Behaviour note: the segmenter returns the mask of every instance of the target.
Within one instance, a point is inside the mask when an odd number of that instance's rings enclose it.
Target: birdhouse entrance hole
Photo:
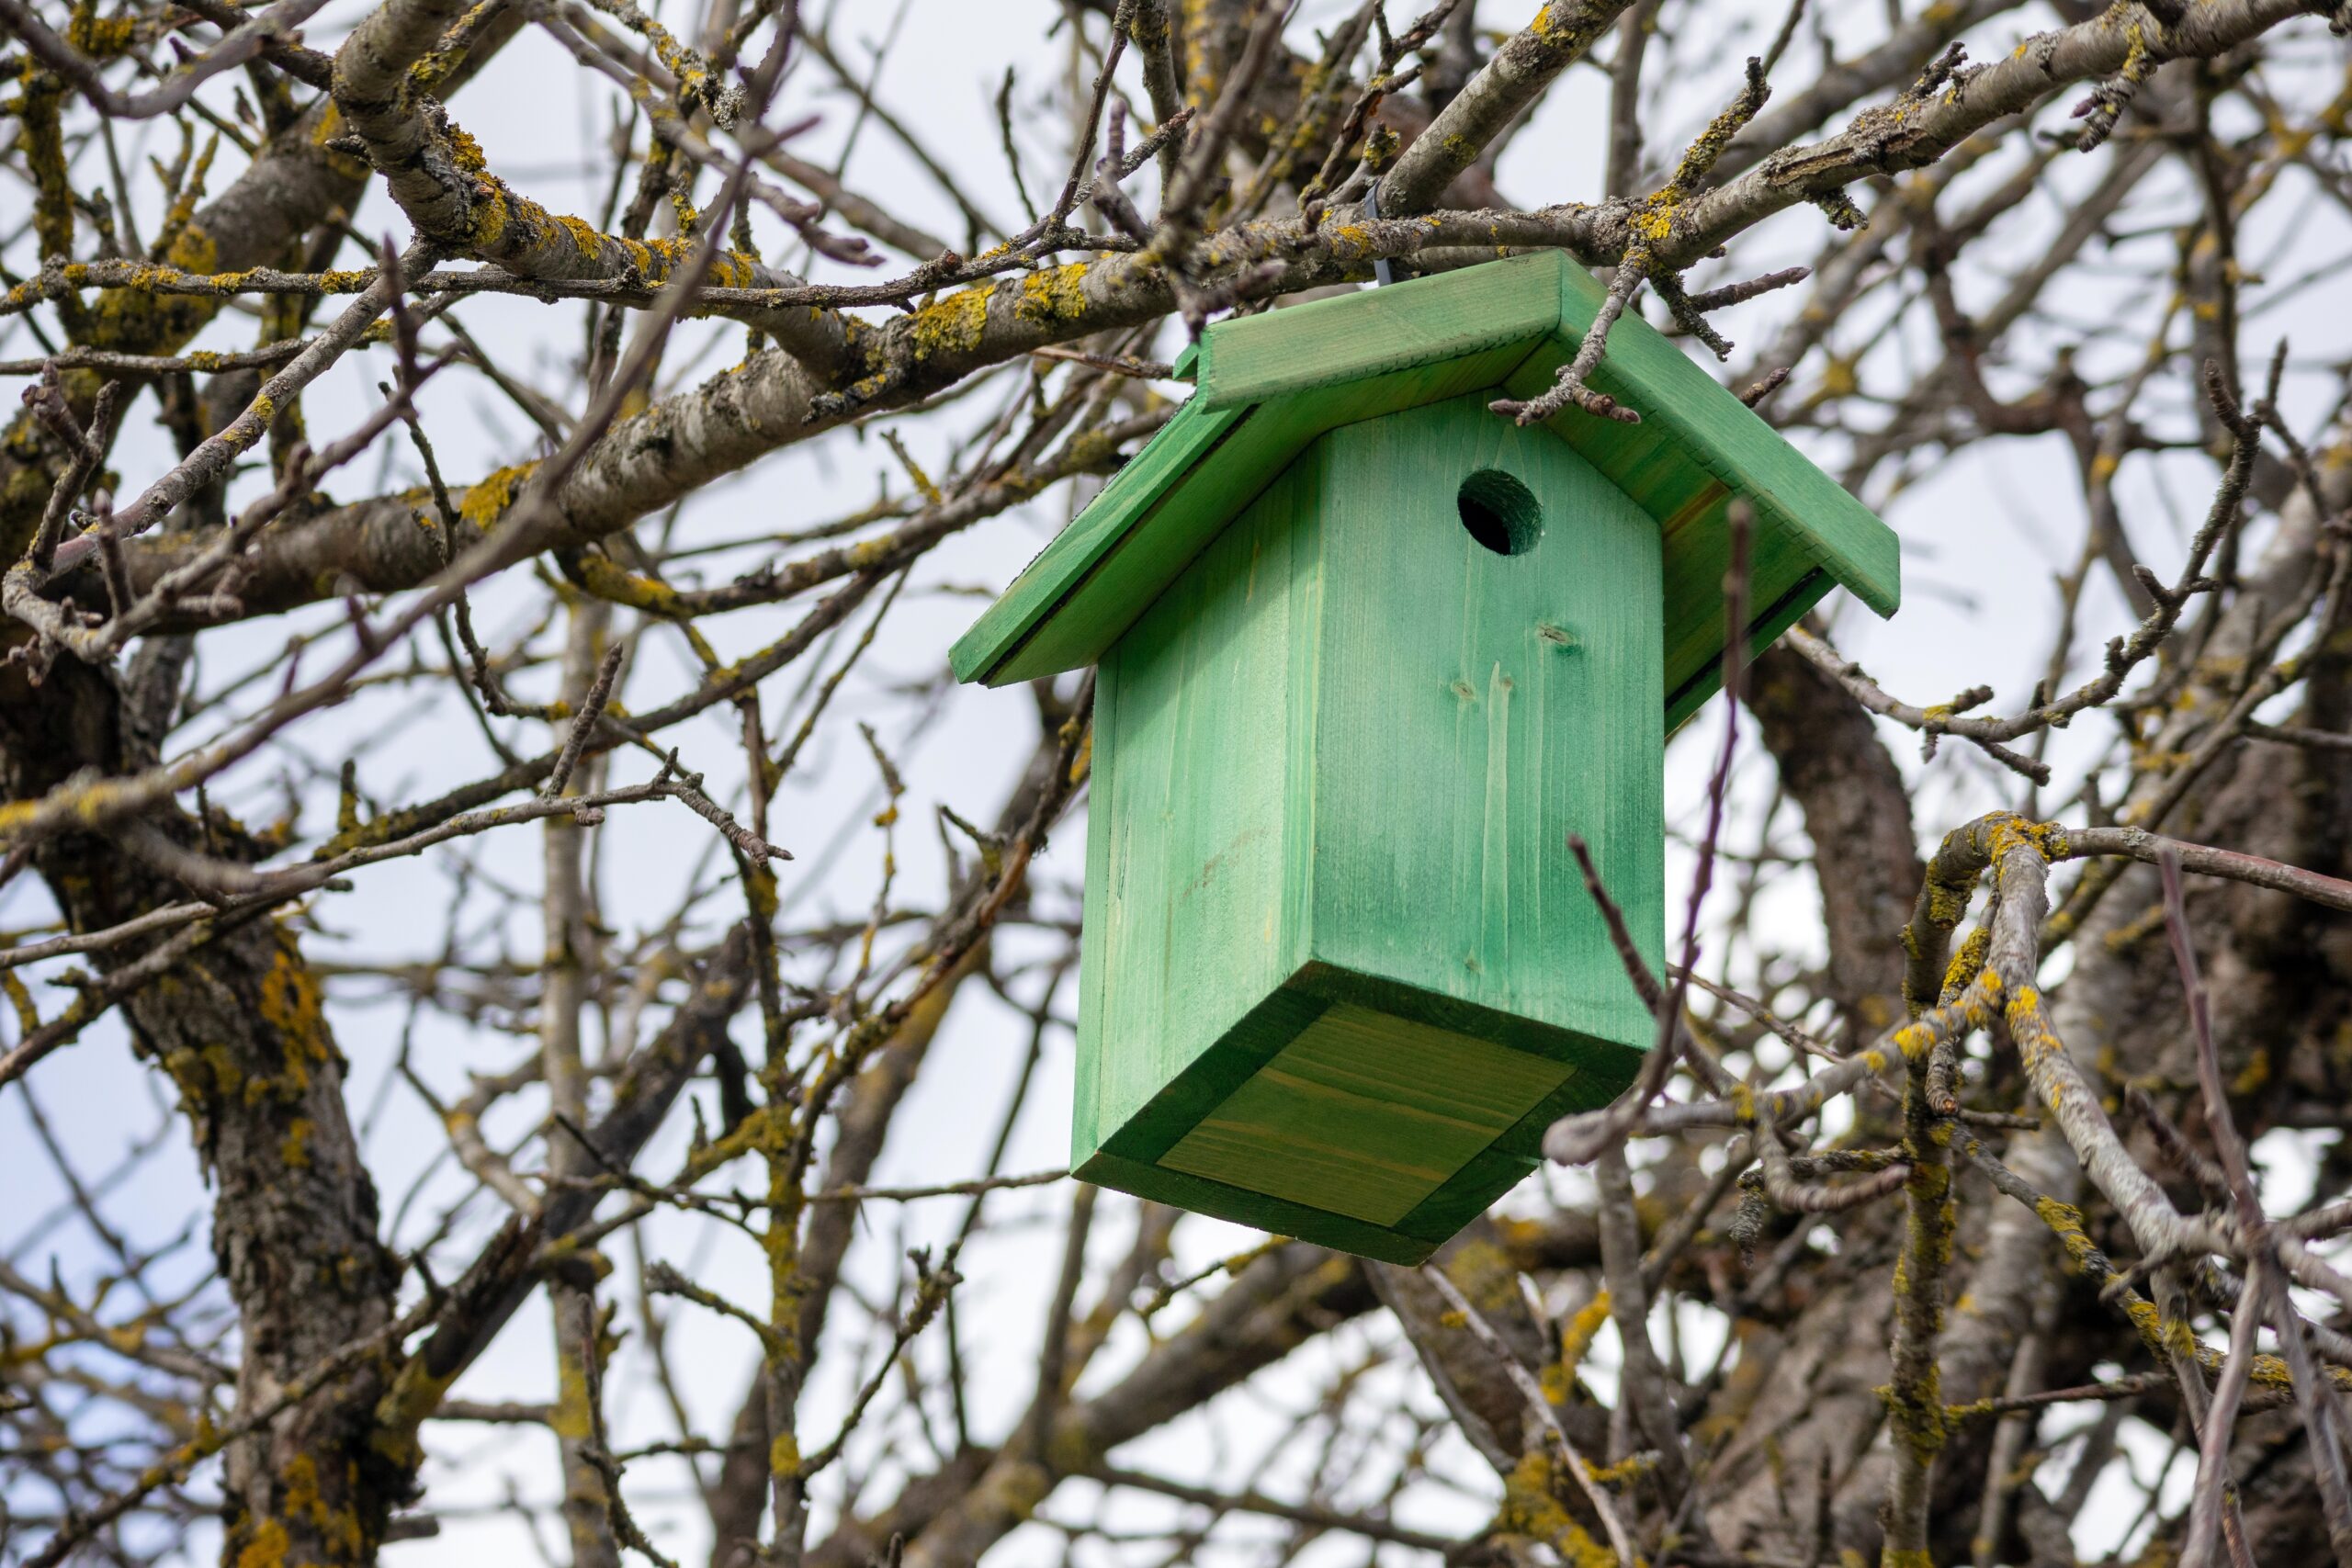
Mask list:
[[[1542,534],[1541,506],[1527,487],[1511,476],[1498,469],[1480,469],[1464,479],[1457,494],[1457,507],[1464,528],[1477,544],[1498,555],[1521,555],[1533,547]]]

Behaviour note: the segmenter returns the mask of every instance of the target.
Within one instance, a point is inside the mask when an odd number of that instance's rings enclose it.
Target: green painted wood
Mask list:
[[[1087,1159],[1073,1171],[1079,1179],[1196,1213],[1261,1229],[1273,1235],[1293,1237],[1367,1258],[1408,1266],[1425,1261],[1443,1240],[1410,1235],[1150,1164],[1142,1163],[1105,1151]]]
[[[1561,840],[1572,827],[1595,840],[1606,876],[1657,964],[1663,926],[1658,528],[1563,443],[1491,418],[1481,393],[1342,426],[1316,441],[1180,574],[1103,659],[1098,681],[1073,1163],[1089,1179],[1371,1256],[1419,1256],[1527,1174],[1541,1125],[1561,1108],[1602,1103],[1629,1079],[1651,1030]],[[1457,502],[1464,480],[1483,468],[1512,475],[1544,508],[1541,535],[1524,554],[1496,555],[1465,532]]]
[[[1170,457],[1115,499],[1109,490],[1036,558],[993,608],[960,640],[950,659],[960,678],[1001,686],[1092,663],[1302,449],[1328,428],[1490,386],[1508,374],[1531,345],[1523,341],[1349,383],[1321,396],[1201,414],[1207,424],[1170,445]],[[1173,421],[1119,476],[1143,462],[1177,427]],[[1170,479],[1168,463],[1192,463],[1188,476]]]
[[[1213,409],[1237,408],[1267,402],[1403,370],[1508,348],[1527,352],[1558,326],[1560,297],[1556,257],[1529,254],[1487,265],[1220,321],[1203,337],[1195,369],[1201,400]]]
[[[1565,444],[1493,417],[1476,396],[1334,430],[1310,454],[1327,564],[1315,764],[1315,902],[1310,953],[1322,962],[1604,1041],[1646,1042],[1651,1030],[1564,845],[1567,832],[1582,833],[1654,966],[1664,922],[1659,534],[1652,521]],[[1525,555],[1497,556],[1466,535],[1456,506],[1462,482],[1481,468],[1510,473],[1542,502],[1540,539]]]
[[[1328,430],[1497,385],[1518,398],[1540,393],[1578,344],[1603,294],[1592,276],[1560,253],[1542,253],[1214,324],[1187,357],[1201,391],[957,644],[952,660],[959,678],[1001,684],[1091,663],[1298,452]],[[1567,412],[1545,427],[1583,456],[1669,533],[1666,596],[1669,691],[1689,693],[1688,674],[1720,658],[1720,574],[1678,570],[1673,534],[1721,525],[1711,499],[1745,494],[1758,511],[1755,558],[1782,584],[1754,598],[1767,604],[1816,566],[1883,615],[1900,601],[1899,562],[1893,533],[1659,333],[1631,317],[1619,321],[1594,384],[1645,414],[1635,427]]]
[[[1090,1141],[1073,1138],[1073,1164],[1096,1146],[1127,1159],[1155,1162],[1242,1086],[1331,1005],[1328,1000],[1287,985],[1265,996],[1230,1028],[1197,1054],[1119,1126],[1097,1129],[1101,1135]],[[1118,1042],[1104,1040],[1103,1049],[1122,1049]]]
[[[1577,1066],[1585,1073],[1596,1070],[1598,1044],[1593,1037],[1454,996],[1430,991],[1375,974],[1344,968],[1312,958],[1286,982],[1290,989],[1328,1005],[1358,1004],[1439,1030],[1470,1035],[1525,1054]]]
[[[1304,960],[1301,931],[1282,918],[1289,821],[1284,750],[1295,730],[1313,721],[1295,702],[1294,619],[1312,620],[1319,592],[1312,528],[1291,525],[1297,479],[1290,474],[1272,485],[1105,658],[1097,682],[1087,909],[1081,953],[1080,1160],[1119,1134],[1284,982]],[[1189,1124],[1232,1087],[1213,1084],[1157,1112]],[[1263,1055],[1289,1038],[1281,1031]]]
[[[1728,566],[1727,510],[1730,493],[1714,485],[1695,495],[1683,511],[1664,525],[1664,657],[1668,732],[1671,733],[1719,689],[1726,615],[1721,590]],[[1751,655],[1770,643],[1837,585],[1832,578],[1783,533],[1761,530],[1751,541],[1748,595]]]
[[[1605,444],[1588,444],[1581,448],[1608,477],[1659,522],[1664,546],[1662,582],[1663,635],[1669,733],[1719,687],[1725,612],[1722,588],[1728,561],[1727,507],[1736,493],[1747,493],[1756,519],[1750,544],[1749,604],[1756,616],[1782,612],[1781,630],[1838,584],[1803,538],[1752,492],[1736,492],[1707,468],[1687,459],[1667,419],[1645,419],[1642,426],[1609,426],[1624,434]],[[1504,386],[1513,397],[1532,397],[1551,384],[1555,371],[1573,354],[1574,344],[1555,341],[1529,358]],[[1809,585],[1803,603],[1785,602],[1801,582]],[[1607,423],[1579,413],[1561,416],[1589,425]],[[1605,377],[1595,377],[1597,386],[1618,395]]]
[[[1510,1151],[1498,1140],[1466,1163],[1452,1179],[1389,1227],[1394,1234],[1434,1246],[1442,1244],[1493,1207],[1498,1199],[1529,1177],[1541,1164],[1540,1158]]]
[[[1186,404],[1110,481],[1076,519],[1048,544],[999,599],[951,649],[950,664],[959,681],[984,680],[1010,651],[1025,642],[1067,597],[1071,585],[1091,573],[1142,518],[1161,506],[1173,481],[1188,472],[1202,457],[1215,449],[1241,417],[1240,412],[1213,412],[1195,400]]]
[[[1571,1068],[1470,1036],[1429,1028],[1354,1004],[1329,1008],[1159,1157],[1162,1167],[1391,1227],[1510,1129],[1565,1080]]]
[[[1825,571],[1815,567],[1755,607],[1750,618],[1747,656],[1750,660],[1764,651],[1834,586]],[[1713,656],[1694,668],[1677,684],[1669,685],[1667,704],[1666,730],[1670,735],[1691,717],[1721,687],[1721,634],[1714,636]]]
[[[1541,1165],[1540,1144],[1544,1130],[1563,1116],[1603,1108],[1634,1080],[1641,1056],[1635,1051],[1614,1049],[1588,1051],[1582,1065],[1492,1145],[1393,1227],[1397,1234],[1442,1244],[1492,1206],[1496,1196],[1508,1191]]]
[[[1547,1060],[1582,1063],[1503,1136],[1475,1156],[1403,1218],[1387,1227],[1161,1166],[1152,1156],[1136,1157],[1113,1148],[1082,1156],[1076,1162],[1081,1179],[1240,1224],[1392,1262],[1418,1263],[1534,1170],[1542,1131],[1561,1115],[1601,1108],[1632,1082],[1640,1054],[1453,1004],[1440,1003],[1458,1021],[1476,1020],[1489,1039],[1505,1034],[1521,1049],[1541,1043]],[[1408,993],[1402,987],[1312,964],[1272,1001],[1279,1006],[1301,995],[1300,987],[1339,995],[1376,995],[1386,1004]]]
[[[1074,1130],[1074,1164],[1097,1146],[1131,1160],[1156,1161],[1329,1008],[1360,1006],[1438,1032],[1464,1035],[1568,1068],[1581,1096],[1601,1105],[1624,1086],[1639,1061],[1639,1050],[1371,975],[1310,960],[1203,1052],[1122,1125],[1104,1129],[1088,1122],[1100,1104],[1091,1089],[1081,1089]],[[1080,1021],[1080,1082],[1089,1084],[1096,1044],[1117,1048]]]
[[[1551,1119],[1607,1101],[1631,1078],[1651,1031],[1560,840],[1582,832],[1653,965],[1663,948],[1662,742],[1719,679],[1726,508],[1743,496],[1757,511],[1747,638],[1760,648],[1838,581],[1883,611],[1900,592],[1892,535],[1666,341],[1639,321],[1622,322],[1595,383],[1648,416],[1632,428],[1576,414],[1522,432],[1485,409],[1496,389],[1526,397],[1547,386],[1601,298],[1589,277],[1555,254],[1220,324],[1189,358],[1201,392],[956,646],[957,673],[999,684],[1100,660],[1073,1164],[1086,1179],[1374,1257],[1415,1260],[1528,1173]],[[1481,470],[1512,476],[1543,507],[1542,530],[1501,555],[1463,527],[1463,481]]]
[[[1614,326],[1594,385],[1630,404],[1670,434],[1690,460],[1756,504],[1763,528],[1781,532],[1881,615],[1892,615],[1901,602],[1898,541],[1883,523],[1660,333],[1630,313]],[[1563,256],[1558,264],[1562,307],[1557,342],[1574,353],[1606,295],[1593,276]],[[1550,423],[1608,472],[1589,427],[1595,424],[1626,429],[1580,415],[1563,414]]]

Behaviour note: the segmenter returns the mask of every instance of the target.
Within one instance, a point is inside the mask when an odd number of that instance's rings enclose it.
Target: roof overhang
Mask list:
[[[1605,295],[1598,281],[1563,253],[1543,252],[1213,324],[1190,357],[1198,391],[955,645],[950,660],[958,679],[1001,685],[1091,664],[1303,448],[1329,429],[1487,389],[1521,400],[1541,393],[1575,353]],[[1642,414],[1640,425],[1624,425],[1569,409],[1545,424],[1659,521],[1665,537],[1666,687],[1669,728],[1716,689],[1724,638],[1728,505],[1744,497],[1754,516],[1748,635],[1753,648],[1766,646],[1833,586],[1844,586],[1883,616],[1900,604],[1899,552],[1893,531],[1663,335],[1632,314],[1617,321],[1591,386]]]

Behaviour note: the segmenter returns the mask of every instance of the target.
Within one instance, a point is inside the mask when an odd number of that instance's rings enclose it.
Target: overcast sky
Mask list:
[[[1902,495],[1868,495],[1904,536],[1906,608],[1892,628],[1838,596],[1838,638],[1896,693],[1925,704],[1985,680],[2014,707],[2041,671],[2056,572],[2072,563],[2082,525],[2071,460],[2053,441],[1983,448]],[[937,669],[947,645],[1068,515],[1073,497],[1062,490],[954,540],[926,558],[841,707],[872,715],[910,779],[899,875],[906,902],[935,899],[944,862],[929,825],[939,803],[986,820],[1028,751],[1035,721],[1025,691],[963,692],[938,712],[895,694]],[[846,0],[830,10],[835,45],[862,63],[891,37],[876,96],[929,136],[973,203],[1013,227],[1023,218],[1001,152],[993,99],[1006,67],[1016,69],[1017,129],[1032,190],[1056,187],[1069,152],[1056,99],[1070,58],[1054,0]],[[552,208],[593,213],[601,202],[614,93],[529,31],[451,106],[499,171]],[[304,753],[265,753],[214,793],[266,819],[281,776],[296,776],[315,811],[332,811],[331,774],[347,749],[379,798],[415,798],[484,772],[489,753],[454,703],[412,730],[391,728],[414,694],[359,701],[303,732]],[[1019,1015],[966,987],[875,1179],[932,1183],[975,1175],[1028,1042]],[[874,764],[838,725],[772,809],[772,836],[801,856],[783,875],[795,915],[863,915],[877,889],[878,845],[857,827],[879,806]],[[411,1242],[466,1181],[430,1159],[444,1140],[413,1096],[386,1084],[406,1010],[338,985],[334,1019],[389,1217],[425,1181],[396,1239]],[[697,496],[677,523],[678,538],[713,540],[817,524],[865,502],[893,462],[878,440],[836,436],[777,455]],[[961,1314],[987,1435],[1001,1431],[1034,1381],[1035,1337],[1058,1247],[1058,1228],[1012,1226],[967,1267]],[[445,1533],[388,1551],[389,1563],[422,1564],[525,1550],[514,1517],[492,1512],[511,1486],[540,1501],[555,1495],[545,1434],[446,1427],[427,1480]],[[32,1086],[85,1170],[103,1169],[158,1121],[162,1090],[110,1021],[33,1074]],[[428,954],[441,940],[455,886],[448,861],[396,862],[361,874],[358,896],[320,901],[311,956]],[[1522,207],[1598,195],[1606,98],[1597,73],[1566,76],[1501,163],[1500,187]],[[718,875],[708,829],[682,808],[644,807],[604,847],[605,908],[616,924],[660,922],[689,878]],[[1306,1370],[1267,1381],[1149,1442],[1149,1463],[1204,1480],[1250,1474],[1277,1404],[1308,1386]],[[453,371],[428,391],[425,420],[452,480],[537,456],[537,434],[481,378]],[[456,313],[508,366],[566,390],[581,338],[580,310],[484,297]],[[848,157],[850,184],[937,232],[961,234],[954,206],[884,134],[867,125]],[[195,1166],[175,1147],[157,1155],[107,1201],[107,1213],[140,1243],[157,1246],[190,1222]],[[13,1092],[0,1094],[0,1247],[9,1247],[60,1196]],[[2167,571],[2211,486],[2211,464],[2188,454],[2169,494],[2135,466],[2125,493],[2143,554]],[[544,1312],[532,1306],[455,1392],[470,1399],[546,1399],[552,1387]],[[723,1426],[753,1357],[747,1336],[701,1322],[685,1343],[684,1392],[703,1427]],[[1070,1040],[1056,1031],[1006,1165],[1018,1171],[1066,1161]],[[709,1287],[756,1302],[765,1288],[750,1244],[664,1222],[648,1231],[654,1248]],[[444,1089],[512,1065],[530,1043],[511,1035],[470,1036],[427,1014],[409,1043],[422,1073]],[[1728,30],[1720,50],[1685,55],[1650,140],[1666,146],[1715,111],[1745,45]],[[878,1212],[855,1270],[865,1289],[885,1293],[899,1247],[944,1239],[962,1208],[942,1202]],[[1922,823],[1940,828],[2017,794],[1962,748],[1950,749],[1922,796]],[[671,1551],[692,1558],[701,1528],[680,1468],[631,1468],[632,1505]],[[1456,1446],[1438,1461],[1466,1490],[1420,1489],[1402,1511],[1429,1529],[1475,1529],[1491,1481]],[[243,657],[263,663],[299,628],[334,621],[333,607],[207,638],[201,685],[217,688]],[[334,434],[374,400],[381,351],[340,365],[309,397],[311,429]],[[822,116],[797,150],[829,164],[841,155],[853,115],[811,69],[786,87],[786,112]],[[1082,813],[1057,833],[1035,872],[1046,901],[1073,912],[1084,847]],[[631,676],[631,702],[646,706],[692,678],[682,644],[649,637]],[[620,1444],[673,1434],[624,1348],[614,1421]],[[1818,214],[1803,207],[1773,221],[1745,265],[1808,260],[1822,233]],[[478,874],[536,886],[539,841],[521,831],[473,842]],[[1711,710],[1670,751],[1668,801],[1686,820],[1718,714]],[[1797,301],[1793,290],[1725,313],[1739,371]],[[806,609],[785,604],[706,626],[725,655],[769,642]],[[680,732],[689,760],[720,784],[741,775],[726,723],[712,718]],[[477,598],[486,636],[527,625],[544,591],[509,581]],[[829,1353],[806,1429],[826,1434],[865,1359]],[[1846,55],[1880,36],[1881,5],[1822,6],[1820,25]],[[1254,1232],[1197,1221],[1180,1231],[1188,1267],[1255,1244]],[[2129,626],[2120,598],[2102,583],[2086,599],[2083,672],[2105,638]],[[903,424],[917,458],[938,472],[950,437],[986,411]],[[2341,315],[2296,322],[2299,362],[2341,357],[2348,327]],[[740,333],[707,331],[703,358],[673,353],[669,373],[690,384],[740,352]],[[1797,888],[1758,910],[1784,947],[1810,927],[1807,897]],[[1067,1187],[1000,1195],[991,1213],[1059,1218]],[[368,461],[329,485],[346,499],[411,477]],[[1006,1563],[1046,1562],[1061,1538],[1033,1527],[1002,1548]],[[62,1230],[31,1249],[72,1277],[95,1260]],[[0,922],[20,929],[46,914],[23,880],[0,897]],[[1915,362],[1932,345],[1885,333],[1838,346]],[[2022,259],[2059,211],[2053,199],[2021,216],[2010,254]],[[2241,252],[2291,270],[2295,236],[2252,233]],[[2085,298],[2064,302],[2087,317],[2154,308],[2148,299]],[[356,11],[338,4],[311,26],[310,41],[329,48]],[[2061,739],[2061,758],[2085,756],[2112,732],[2103,721]],[[372,192],[356,218],[366,233],[397,226],[390,203]],[[505,950],[526,961],[540,946],[535,920],[502,931]],[[164,456],[153,446],[123,449],[127,483],[148,478]],[[1327,1362],[1385,1326],[1368,1322],[1308,1353]],[[226,315],[204,345],[246,346],[253,321]],[[1778,22],[1778,5],[1720,11],[1747,32]],[[1129,1209],[1095,1230],[1106,1256],[1126,1247]],[[199,1240],[174,1261],[182,1280],[209,1269]],[[1525,7],[1488,2],[1487,25],[1518,26]],[[1758,757],[1741,774],[1756,805],[1770,773]],[[1309,0],[1301,26],[1329,21],[1347,5]],[[662,1171],[684,1146],[680,1127],[645,1165]],[[2151,189],[2147,224],[2186,208]],[[0,322],[0,354],[30,353],[13,325]],[[710,560],[713,581],[751,564],[749,556]],[[1990,294],[1999,279],[1969,276],[1963,296]],[[2097,173],[2087,161],[2060,176],[2076,188]],[[1980,56],[2007,51],[2003,36],[1973,40]],[[1125,1493],[1139,1520],[1160,1513]]]

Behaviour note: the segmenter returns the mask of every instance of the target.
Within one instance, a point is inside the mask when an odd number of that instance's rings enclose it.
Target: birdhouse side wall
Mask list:
[[[1315,519],[1297,508],[1303,471],[1295,466],[1278,476],[1103,656],[1097,680],[1073,1155],[1080,1164],[1150,1105],[1154,1121],[1182,1127],[1208,1111],[1231,1086],[1216,1071],[1164,1094],[1256,1012],[1261,1027],[1285,1040],[1314,1010],[1280,991],[1305,958],[1306,761],[1313,720],[1313,644],[1321,595]]]

